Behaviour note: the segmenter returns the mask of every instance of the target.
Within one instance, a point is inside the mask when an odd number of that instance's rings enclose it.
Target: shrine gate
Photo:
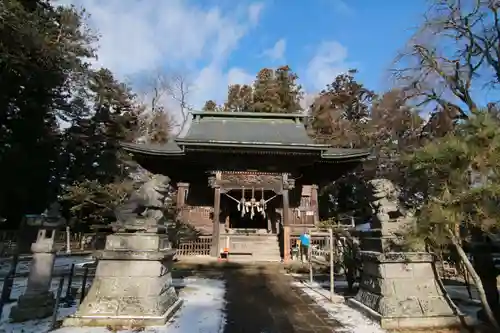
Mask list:
[[[247,239],[247,248],[252,248],[250,243],[264,240],[264,235],[280,245],[280,256],[286,260],[290,252],[289,233],[302,232],[306,229],[313,229],[320,219],[318,207],[318,189],[339,177],[359,164],[370,153],[364,150],[336,148],[329,145],[316,143],[308,136],[305,126],[305,116],[301,114],[242,112],[195,112],[190,115],[190,120],[178,136],[165,144],[123,144],[123,148],[134,156],[135,160],[150,171],[167,175],[177,187],[177,206],[181,211],[182,219],[204,234],[211,235],[211,256],[218,256],[228,244],[224,242],[231,235],[238,236],[240,245]]]

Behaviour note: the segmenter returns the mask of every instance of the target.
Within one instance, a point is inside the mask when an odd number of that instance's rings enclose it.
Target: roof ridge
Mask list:
[[[193,111],[189,113],[194,117],[198,116],[202,118],[207,116],[210,117],[221,118],[225,117],[236,118],[282,118],[289,119],[300,118],[304,118],[308,116],[303,113],[295,112],[297,113],[279,112],[274,113],[265,112],[267,113],[261,112],[238,112],[216,111],[209,111],[211,112],[203,111]]]

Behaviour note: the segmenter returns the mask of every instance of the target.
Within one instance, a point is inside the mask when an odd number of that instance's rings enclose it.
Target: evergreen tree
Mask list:
[[[0,192],[0,216],[5,217],[10,224],[18,223],[22,215],[28,213],[38,213],[44,210],[49,202],[55,199],[58,191],[61,143],[62,139],[58,124],[59,119],[70,120],[73,116],[71,106],[68,102],[71,91],[81,83],[87,72],[87,64],[81,59],[93,57],[92,43],[95,37],[86,28],[83,22],[84,15],[69,7],[58,7],[47,1],[31,1],[5,0],[0,3],[0,14],[2,21],[0,28],[1,61],[0,66],[0,178],[2,185]]]
[[[207,100],[209,101],[206,101],[202,109],[202,111],[210,112],[214,112],[217,111],[218,106],[217,106],[216,102],[212,100]]]
[[[278,88],[278,93],[280,101],[280,110],[283,112],[288,112],[293,113],[302,111],[302,108],[300,104],[303,94],[301,86],[297,84],[298,75],[293,72],[289,66],[285,65],[276,69],[274,75]]]
[[[223,109],[228,112],[245,112],[252,111],[253,97],[253,90],[251,86],[245,85],[235,84],[229,86],[228,91],[228,97]]]
[[[273,69],[265,68],[260,70],[253,85],[253,101],[252,108],[254,112],[264,112],[268,113],[277,112],[281,112],[280,107],[281,107],[280,102],[279,86],[275,79]]]

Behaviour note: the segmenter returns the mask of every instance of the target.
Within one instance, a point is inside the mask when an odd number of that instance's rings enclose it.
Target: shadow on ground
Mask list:
[[[337,295],[345,297],[352,297],[357,294],[359,285],[357,281],[353,284],[353,286],[350,290],[344,274],[335,274],[334,278],[335,292]],[[313,265],[313,281],[321,286],[325,290],[329,291],[330,287],[330,272],[329,268],[322,265]],[[306,263],[295,262],[286,266],[286,271],[291,274],[293,274],[296,279],[302,282],[310,282],[309,265]]]
[[[340,323],[328,317],[327,312],[301,291],[292,287],[290,277],[283,274],[283,265],[266,263],[265,265],[228,263],[188,264],[179,262],[175,264],[174,277],[178,278],[195,277],[213,278],[224,279],[226,286],[225,300],[226,304],[225,308],[226,324],[223,333],[279,333],[283,332],[290,333],[318,333],[335,332],[335,329],[342,327]]]

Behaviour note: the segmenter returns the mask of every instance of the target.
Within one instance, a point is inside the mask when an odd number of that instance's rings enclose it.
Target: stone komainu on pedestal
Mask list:
[[[116,213],[118,220],[116,224],[117,233],[107,236],[105,249],[96,254],[98,262],[94,280],[88,293],[75,315],[64,320],[64,326],[105,326],[109,325],[132,326],[153,326],[165,324],[182,303],[173,287],[171,275],[174,251],[171,247],[166,234],[161,233],[164,225],[162,212],[168,199],[169,181],[168,177],[160,175],[152,175]]]
[[[404,234],[406,228],[411,227],[414,220],[399,209],[397,202],[397,190],[390,181],[383,179],[377,179],[372,181],[374,192],[373,206],[374,210],[374,219],[372,223],[372,230],[363,233],[361,237],[361,248],[362,272],[359,290],[355,298],[349,300],[347,304],[359,309],[376,321],[380,323],[383,328],[391,329],[398,328],[421,328],[454,326],[460,324],[459,315],[441,289],[437,281],[433,267],[435,258],[433,254],[425,252],[403,252],[399,245],[401,240],[398,236]]]

